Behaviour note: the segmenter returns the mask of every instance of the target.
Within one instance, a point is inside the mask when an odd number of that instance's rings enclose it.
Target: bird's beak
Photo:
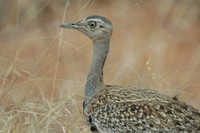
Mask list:
[[[72,23],[65,23],[60,25],[59,27],[64,28],[68,28],[69,29],[73,28],[74,29],[78,29],[79,25],[79,23],[74,22]]]

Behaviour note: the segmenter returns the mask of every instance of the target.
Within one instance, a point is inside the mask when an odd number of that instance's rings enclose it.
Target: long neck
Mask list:
[[[110,40],[108,39],[109,40],[93,41],[94,49],[93,57],[92,62],[90,67],[89,72],[87,76],[87,80],[85,88],[85,94],[84,103],[84,107],[87,104],[90,99],[99,88],[103,85],[104,85],[103,78],[103,71],[104,63],[106,59],[107,55],[109,51],[109,46]]]

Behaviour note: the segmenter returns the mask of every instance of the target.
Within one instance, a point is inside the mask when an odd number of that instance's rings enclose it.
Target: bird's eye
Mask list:
[[[93,21],[89,23],[89,27],[91,28],[95,28],[96,26],[96,22],[93,22]]]

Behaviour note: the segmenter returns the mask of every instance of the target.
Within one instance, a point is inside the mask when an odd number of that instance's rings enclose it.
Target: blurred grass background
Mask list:
[[[167,95],[172,96],[177,95],[179,99],[200,109],[200,5],[200,1],[196,0],[111,0],[37,0],[34,1],[30,0],[1,0],[0,3],[0,133],[21,133],[25,132],[36,133],[40,132],[43,133],[86,133],[90,132],[82,116],[82,105],[85,81],[92,54],[92,50],[91,40],[77,31],[60,29],[59,25],[64,22],[78,21],[90,15],[100,15],[109,18],[112,22],[114,27],[110,52],[104,70],[104,79],[107,84],[112,84],[128,86],[137,86],[155,89]]]

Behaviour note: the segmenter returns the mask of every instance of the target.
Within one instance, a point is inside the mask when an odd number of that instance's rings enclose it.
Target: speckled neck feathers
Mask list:
[[[94,49],[92,62],[91,64],[87,78],[86,86],[85,89],[85,93],[84,104],[86,105],[89,101],[90,99],[95,93],[98,89],[104,86],[103,77],[103,71],[104,63],[106,59],[107,55],[109,51],[109,46],[110,40],[108,39],[104,40],[98,41],[93,41],[93,45]]]

